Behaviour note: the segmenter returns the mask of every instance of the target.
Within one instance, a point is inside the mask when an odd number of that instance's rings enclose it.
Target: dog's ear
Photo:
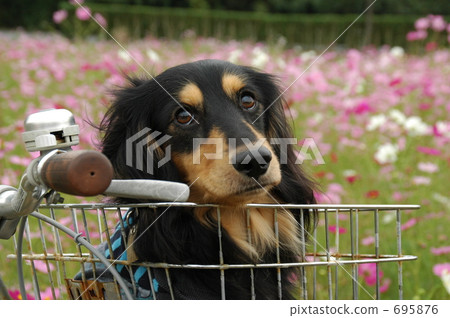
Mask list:
[[[158,93],[151,80],[147,80],[136,78],[129,78],[129,86],[112,91],[113,101],[105,115],[99,127],[102,137],[100,146],[102,151],[110,160],[114,169],[116,178],[125,179],[150,179],[178,181],[178,176],[170,161],[161,166],[157,164],[166,157],[166,146],[155,143],[164,134],[159,134],[156,140],[151,133],[158,131],[152,125],[152,117],[156,110],[152,106],[153,100],[149,100],[149,92]],[[155,103],[159,102],[157,97]]]
[[[294,146],[292,143],[295,139],[285,114],[285,102],[277,93],[277,99],[265,113],[265,120],[266,134],[280,162],[282,177],[280,184],[271,191],[275,197],[281,199],[284,203],[303,204],[315,204],[316,202],[314,195],[317,187],[316,183],[312,180],[300,165],[296,163],[297,157],[294,151]],[[313,210],[303,210],[303,220],[305,229],[309,229],[311,225],[315,224],[317,220],[317,213]],[[293,210],[295,217],[299,218],[300,210]]]
[[[282,176],[282,180],[280,184],[276,189],[278,196],[286,202],[301,204],[312,204],[316,203],[314,196],[314,192],[316,188],[315,182],[311,179],[300,165],[296,163],[297,157],[294,151],[294,146],[293,141],[297,140],[293,134],[285,114],[287,108],[280,89],[273,80],[273,86],[272,91],[268,90],[271,94],[272,103],[267,109],[264,115],[266,134],[271,143],[274,150],[280,161]]]

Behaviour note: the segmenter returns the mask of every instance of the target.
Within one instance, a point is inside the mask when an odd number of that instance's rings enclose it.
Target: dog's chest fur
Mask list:
[[[275,253],[278,246],[281,250],[288,251],[292,255],[296,255],[300,256],[302,247],[299,237],[299,224],[291,213],[281,208],[277,209],[269,208],[224,207],[220,207],[220,223],[222,227],[240,250],[246,254],[250,259],[256,262],[261,261],[266,253]],[[202,207],[194,209],[194,213],[199,221],[208,227],[218,224],[218,213],[216,208],[205,208]]]

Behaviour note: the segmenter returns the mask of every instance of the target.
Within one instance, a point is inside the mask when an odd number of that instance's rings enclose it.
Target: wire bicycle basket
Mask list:
[[[108,270],[119,267],[125,267],[129,273],[134,273],[137,266],[144,270],[151,284],[151,294],[148,298],[157,299],[153,270],[164,269],[172,298],[176,299],[171,286],[171,271],[175,269],[217,270],[221,278],[221,297],[226,300],[225,285],[227,270],[236,269],[247,271],[249,276],[257,268],[273,268],[274,272],[289,267],[299,267],[301,275],[292,278],[297,280],[297,297],[303,299],[380,299],[383,286],[382,268],[397,271],[397,282],[392,283],[398,290],[398,298],[403,299],[403,262],[415,260],[415,256],[403,254],[401,238],[401,215],[403,211],[420,208],[415,205],[290,205],[248,204],[247,213],[251,213],[250,208],[259,207],[272,208],[274,217],[274,231],[277,236],[277,214],[280,209],[305,208],[315,208],[319,212],[321,221],[313,231],[302,236],[302,241],[308,241],[304,248],[306,260],[297,263],[247,264],[228,264],[226,259],[221,258],[220,232],[217,237],[218,251],[217,264],[178,264],[156,263],[134,263],[128,260],[108,259],[106,264],[96,255],[94,246],[103,243],[110,249],[109,254],[113,255],[113,248],[110,239],[115,220],[119,219],[124,227],[124,213],[131,207],[137,208],[141,207],[154,208],[173,206],[191,208],[198,205],[191,203],[160,203],[124,205],[96,203],[98,204],[76,204],[41,206],[38,212],[34,212],[24,228],[27,250],[20,253],[23,260],[28,263],[30,273],[26,275],[32,284],[35,298],[39,299],[43,290],[51,290],[52,299],[119,299],[128,298],[120,286],[127,286],[133,296],[137,295],[135,275],[129,275],[127,279],[114,277],[109,281],[105,282],[95,276],[86,279],[86,263],[95,268],[103,265]],[[362,224],[370,225],[375,242],[370,248],[360,244],[361,234],[358,227]],[[373,270],[374,280],[370,287],[363,280],[368,264]],[[386,232],[395,233],[395,247],[382,239]],[[395,220],[381,228],[379,223],[387,218]],[[281,298],[281,279],[276,287]],[[220,206],[215,208],[220,222]],[[255,295],[253,282],[248,288]],[[11,254],[7,258],[16,259],[17,255]],[[339,230],[346,228],[346,234]],[[73,279],[78,272],[78,279]],[[79,241],[83,237],[85,241]]]

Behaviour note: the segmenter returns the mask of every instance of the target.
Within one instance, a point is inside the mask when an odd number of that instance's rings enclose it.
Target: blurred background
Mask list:
[[[251,66],[279,77],[285,91],[286,111],[299,142],[296,148],[299,160],[321,186],[316,196],[319,203],[374,204],[421,204],[421,210],[404,211],[402,218],[403,253],[418,256],[418,261],[404,263],[405,299],[450,299],[450,193],[448,185],[450,178],[450,2],[446,0],[425,1],[421,0],[290,0],[213,1],[209,0],[107,0],[85,1],[26,0],[14,1],[0,0],[0,184],[17,186],[21,176],[36,153],[27,153],[22,141],[23,121],[28,114],[47,108],[66,108],[73,112],[81,129],[79,149],[98,149],[99,133],[89,123],[99,124],[110,102],[110,90],[127,84],[123,74],[155,75],[172,66],[201,59],[214,58]],[[6,280],[13,294],[17,295],[17,280],[14,262],[2,256],[13,252],[13,241],[0,241],[0,275]],[[390,213],[380,218],[381,245],[385,254],[396,252],[395,217]],[[382,299],[397,299],[397,266],[381,265]],[[349,246],[349,220],[342,216],[338,224],[330,224],[329,231],[340,243],[341,251]],[[359,224],[360,248],[373,253],[375,236],[371,219]],[[367,289],[374,288],[374,268],[361,268],[360,281]],[[313,140],[322,157],[315,156],[305,139]],[[103,198],[68,198],[65,202],[98,201]],[[43,275],[50,268],[42,266]]]
[[[151,34],[158,37],[179,38],[187,29],[199,36],[210,37],[226,40],[241,40],[246,39],[256,41],[275,42],[281,35],[290,43],[297,43],[310,47],[327,46],[359,15],[375,1],[371,0],[342,0],[338,1],[320,0],[257,0],[243,1],[233,0],[229,1],[195,0],[184,1],[180,0],[98,0],[86,2],[91,9],[102,13],[107,20],[111,32],[125,32],[135,38]],[[358,47],[369,44],[378,45],[387,44],[408,47],[404,34],[409,31],[417,18],[429,14],[450,15],[450,6],[447,0],[422,1],[418,0],[377,0],[367,11],[337,43],[349,47]],[[51,18],[54,11],[65,8],[72,15],[76,9],[70,2],[47,0],[36,1],[30,0],[13,1],[2,0],[0,6],[0,27],[7,28],[22,27],[28,31],[43,30],[52,30]],[[64,30],[66,35],[74,37],[73,30]]]

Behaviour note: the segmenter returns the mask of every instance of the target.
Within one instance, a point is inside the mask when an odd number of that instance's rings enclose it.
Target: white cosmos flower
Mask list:
[[[323,114],[319,113],[317,113],[313,115],[312,118],[313,121],[318,124],[318,123],[322,122],[322,121],[324,118]]]
[[[252,66],[253,66],[257,68],[262,68],[266,65],[269,60],[269,55],[260,48],[259,47],[255,47],[255,48],[253,51],[253,55]]]
[[[382,218],[382,223],[384,224],[388,224],[395,220],[396,218],[396,214],[394,213],[385,213],[383,217]]]
[[[396,109],[391,109],[389,113],[389,117],[394,120],[394,121],[400,125],[402,125],[405,123],[406,119],[406,118],[405,114],[400,111]]]
[[[159,62],[160,60],[160,58],[157,52],[153,51],[152,49],[148,49],[146,52],[146,54],[151,61],[155,62]]]
[[[372,131],[377,129],[386,123],[387,119],[385,115],[383,114],[378,115],[372,116],[369,120],[369,122],[366,127],[366,128],[368,131]]]
[[[277,59],[277,63],[280,68],[283,69],[286,67],[286,63],[282,58],[278,58],[280,59]]]
[[[310,50],[310,51],[303,52],[301,55],[301,59],[306,61],[315,58],[317,54],[314,50]]]
[[[240,49],[236,49],[231,52],[229,57],[228,60],[230,62],[235,64],[239,62],[239,60],[242,54],[242,50]]]
[[[432,197],[433,197],[433,199],[442,204],[445,206],[450,206],[450,198],[447,197],[443,195],[438,193],[434,193]]]
[[[119,50],[118,54],[119,58],[120,58],[126,62],[130,62],[131,61],[131,57],[130,57],[129,53],[124,50]]]
[[[397,161],[398,146],[390,143],[386,143],[380,146],[379,146],[377,151],[375,154],[375,158],[380,164],[391,163]]]
[[[400,58],[398,57],[403,57],[405,52],[403,48],[398,46],[395,46],[391,48],[390,53],[392,56],[396,57]]]
[[[450,138],[450,123],[448,122],[447,122],[440,121],[436,122],[436,128],[439,133],[449,138]]]
[[[418,136],[427,134],[429,132],[429,128],[427,124],[423,122],[421,118],[417,116],[413,116],[408,118],[407,118],[403,125],[406,130],[407,130],[409,135],[414,136]]]
[[[350,169],[346,170],[343,171],[343,176],[345,177],[349,177],[354,176],[358,173],[354,170]]]
[[[448,294],[450,294],[450,271],[446,270],[445,269],[442,273],[441,277],[440,277],[446,290],[447,290]]]

